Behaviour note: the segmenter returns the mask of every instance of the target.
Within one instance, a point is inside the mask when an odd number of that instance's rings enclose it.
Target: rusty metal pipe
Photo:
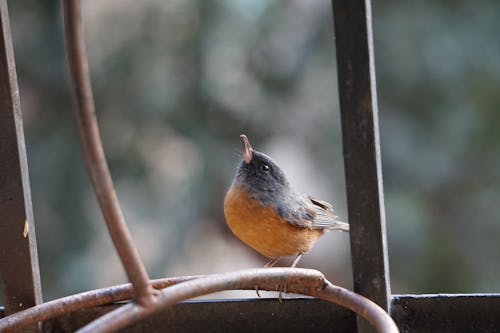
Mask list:
[[[132,284],[129,283],[120,285],[88,291],[46,302],[34,307],[29,308],[4,318],[0,319],[0,332],[15,332],[27,326],[65,315],[85,308],[89,308],[126,300],[130,300],[134,295],[134,290]],[[163,289],[172,285],[201,277],[202,276],[184,276],[182,277],[174,277],[152,280],[149,283],[156,289]]]
[[[75,115],[87,166],[95,193],[107,226],[108,230],[126,273],[136,292],[136,301],[144,306],[151,305],[154,300],[153,294],[154,290],[150,285],[148,275],[126,225],[109,170],[102,144],[95,112],[95,108],[90,78],[86,47],[81,15],[81,5],[80,0],[62,0],[63,9],[65,36],[68,66],[72,83],[74,96],[77,105]]]
[[[262,290],[283,291],[313,296],[349,308],[367,320],[378,332],[391,333],[400,332],[390,316],[380,307],[375,303],[364,297],[344,288],[335,286],[326,280],[321,272],[315,270],[292,268],[267,268],[238,271],[222,274],[217,274],[181,283],[162,290],[156,299],[154,306],[146,307],[131,303],[119,308],[104,315],[77,331],[79,333],[107,333],[116,331],[139,321],[153,314],[161,309],[171,306],[181,301],[203,295],[225,290],[244,289],[253,289],[257,287]]]

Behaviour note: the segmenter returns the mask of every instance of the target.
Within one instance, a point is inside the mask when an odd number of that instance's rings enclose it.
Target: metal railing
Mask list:
[[[2,101],[6,101],[2,114],[7,120],[1,123],[7,134],[2,140],[9,154],[4,157],[13,163],[4,164],[0,172],[5,178],[11,180],[3,193],[6,197],[2,204],[10,209],[2,209],[5,218],[2,224],[2,244],[15,251],[4,255],[0,266],[6,298],[6,317],[0,320],[0,330],[7,332],[30,326],[35,332],[39,323],[80,309],[132,298],[132,302],[102,316],[79,330],[83,332],[111,332],[125,327],[180,301],[204,294],[231,289],[252,289],[275,290],[277,285],[281,290],[312,296],[347,307],[366,319],[380,332],[397,332],[397,328],[387,312],[389,302],[387,288],[387,274],[371,276],[366,280],[360,279],[364,274],[358,274],[365,256],[356,245],[367,229],[359,227],[367,216],[371,222],[370,227],[381,235],[370,244],[384,252],[385,233],[377,226],[383,226],[383,201],[378,199],[381,192],[376,118],[375,89],[370,83],[373,78],[372,61],[364,61],[374,56],[370,44],[370,31],[366,19],[358,22],[366,32],[359,35],[362,39],[346,49],[345,57],[339,57],[339,65],[345,59],[351,59],[349,52],[359,53],[358,46],[364,45],[359,61],[362,73],[342,72],[338,82],[348,81],[351,88],[356,77],[360,82],[368,82],[368,90],[361,92],[368,102],[361,104],[352,104],[352,93],[361,91],[344,89],[347,85],[341,84],[341,95],[346,156],[346,166],[364,174],[365,184],[356,183],[359,178],[347,173],[349,201],[357,207],[353,222],[355,281],[357,288],[380,304],[382,308],[367,298],[343,288],[332,285],[320,272],[312,270],[278,268],[248,270],[208,276],[174,278],[151,282],[129,232],[117,198],[102,145],[96,117],[79,0],[62,0],[68,65],[75,99],[77,125],[90,178],[110,235],[131,285],[119,286],[70,296],[42,304],[32,212],[18,91],[6,1],[1,2],[3,49],[1,56],[3,81]],[[370,135],[361,135],[353,126],[359,120],[369,125],[361,130]],[[336,25],[339,43],[347,32],[340,24]],[[346,7],[335,11],[337,15],[349,9],[349,1]],[[370,189],[361,196],[355,194],[361,189]],[[369,14],[365,3],[360,2],[364,13]],[[364,285],[368,281],[376,284],[376,288]],[[386,254],[380,263],[384,272]],[[375,251],[372,256],[377,257],[379,252]],[[358,138],[367,138],[367,143]],[[358,167],[366,163],[369,167]]]
[[[7,5],[6,0],[0,0],[0,105],[0,270],[5,298],[5,317],[0,320],[0,332],[50,330],[47,324],[43,329],[39,323],[74,314],[79,318],[70,320],[78,327],[88,323],[80,332],[112,332],[162,311],[165,328],[195,315],[213,322],[222,317],[237,316],[226,307],[238,312],[238,319],[228,324],[234,329],[248,326],[243,318],[265,325],[255,308],[263,308],[275,313],[278,305],[283,311],[280,318],[294,323],[298,331],[310,328],[310,323],[286,311],[301,305],[305,313],[322,321],[316,328],[320,331],[335,328],[340,331],[352,331],[355,325],[352,314],[323,301],[307,299],[287,300],[281,305],[275,300],[211,301],[170,306],[183,300],[220,290],[249,289],[275,290],[277,286],[291,292],[312,296],[346,307],[366,319],[380,332],[398,332],[397,328],[387,313],[391,313],[398,325],[406,331],[423,330],[430,325],[450,331],[466,318],[477,318],[477,327],[500,327],[500,297],[496,295],[451,295],[431,296],[391,295],[389,277],[385,224],[383,189],[378,132],[378,118],[371,24],[370,0],[350,0],[332,1],[335,30],[339,94],[341,110],[343,141],[354,287],[354,292],[332,285],[320,272],[313,270],[280,268],[248,270],[216,275],[168,278],[151,281],[137,252],[120,209],[101,144],[94,107],[82,26],[79,0],[63,0],[67,56],[76,104],[76,117],[89,174],[112,240],[131,283],[87,292],[42,303],[35,233],[18,90]],[[457,316],[454,322],[445,321],[440,327],[437,315],[449,315],[457,307],[469,316]],[[84,310],[131,299],[129,303],[100,308],[90,315]],[[372,328],[363,320],[357,320],[358,332],[369,332]],[[425,322],[419,319],[427,313]],[[210,319],[203,314],[210,313]]]

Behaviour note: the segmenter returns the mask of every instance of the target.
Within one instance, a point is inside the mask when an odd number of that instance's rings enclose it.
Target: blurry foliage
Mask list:
[[[130,228],[152,277],[213,272],[262,265],[265,260],[236,241],[225,226],[221,203],[239,157],[239,134],[245,132],[257,149],[267,152],[283,166],[298,189],[336,203],[338,214],[346,219],[346,213],[331,7],[330,1],[297,1],[111,0],[85,0],[84,6],[90,64],[99,120],[112,173]],[[392,287],[395,293],[498,291],[500,245],[500,179],[497,172],[500,164],[500,93],[500,42],[498,38],[500,1],[387,1],[374,2],[373,16]],[[87,178],[72,116],[73,110],[64,57],[59,1],[24,1],[9,2],[26,137],[43,286],[46,299],[126,280],[107,235]],[[321,269],[331,279],[343,285],[351,285],[348,237],[329,233],[301,265]]]
[[[404,292],[442,292],[499,291],[500,285],[495,277],[500,273],[500,267],[495,264],[500,256],[500,205],[500,178],[497,173],[500,162],[500,90],[500,42],[498,38],[500,3],[493,1],[470,1],[448,2],[444,1],[402,2],[390,1],[375,7],[374,17],[375,43],[379,84],[381,132],[390,248],[393,282]]]

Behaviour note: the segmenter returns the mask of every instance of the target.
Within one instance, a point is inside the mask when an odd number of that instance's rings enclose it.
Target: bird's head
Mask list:
[[[235,181],[244,186],[252,192],[275,194],[278,194],[289,187],[289,183],[284,173],[278,165],[268,156],[260,152],[256,151],[252,148],[246,135],[242,134],[240,136],[243,146],[243,158],[238,168],[237,175]]]

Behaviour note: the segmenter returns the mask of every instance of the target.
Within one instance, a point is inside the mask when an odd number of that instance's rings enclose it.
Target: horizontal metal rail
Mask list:
[[[311,298],[283,299],[282,305],[274,298],[249,299],[213,300],[189,301],[178,304],[171,308],[159,312],[148,319],[123,330],[124,333],[141,332],[163,332],[167,329],[177,332],[198,332],[202,329],[206,332],[235,331],[254,332],[284,332],[297,331],[318,332],[333,331],[341,333],[355,331],[355,317],[352,312],[337,305]],[[402,332],[497,332],[500,327],[500,294],[427,294],[423,295],[394,295],[392,301],[392,316]],[[55,331],[63,333],[72,332],[104,314],[124,305],[120,303],[87,308],[60,316],[52,322]],[[0,307],[0,319],[4,315]]]

